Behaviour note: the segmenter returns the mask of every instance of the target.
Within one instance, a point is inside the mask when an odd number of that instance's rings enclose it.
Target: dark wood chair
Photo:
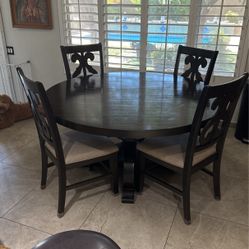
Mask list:
[[[45,240],[41,242],[32,249],[120,249],[120,248],[115,242],[105,235],[97,232],[85,230],[71,230],[73,231],[68,231],[56,234],[49,237]]]
[[[58,170],[59,191],[58,202],[58,217],[62,217],[64,214],[66,191],[76,188],[94,181],[100,180],[110,174],[106,173],[97,177],[83,181],[67,185],[67,180],[66,171],[71,168],[78,167],[89,166],[96,163],[103,162],[107,162],[109,163],[112,175],[111,179],[113,192],[118,194],[118,178],[117,157],[118,149],[108,138],[99,136],[89,135],[85,133],[74,131],[69,129],[61,135],[60,134],[49,101],[42,83],[29,80],[31,79],[26,78],[21,68],[17,68],[17,72],[24,88],[30,104],[38,133],[41,151],[42,161],[42,167],[41,188],[44,189],[46,187],[48,167],[55,165]],[[48,157],[53,162],[48,164]]]
[[[92,52],[97,52],[99,53],[100,61],[100,75],[103,76],[104,72],[104,65],[103,58],[102,45],[103,44],[100,43],[96,44],[83,45],[71,46],[60,46],[64,64],[67,78],[69,80],[78,76],[82,75],[86,77],[89,74],[98,74],[97,70],[93,68],[93,66],[88,64],[88,60],[94,61],[95,57],[94,53]],[[78,65],[75,71],[73,72],[72,73],[70,67],[69,62],[69,58],[72,63],[78,63]]]
[[[179,45],[178,49],[177,54],[174,71],[174,74],[175,78],[178,74],[178,71],[182,53],[183,54],[186,55],[184,62],[185,66],[191,64],[187,70],[181,74],[185,79],[191,83],[195,83],[204,82],[205,86],[209,84],[218,54],[218,51],[215,51],[197,48],[184,46],[183,45]],[[203,77],[199,71],[200,66],[203,68],[207,68],[205,78],[203,78]],[[207,59],[209,59],[209,63],[208,61]]]
[[[205,86],[200,98],[193,120],[190,133],[169,137],[158,137],[145,140],[137,146],[139,157],[140,176],[139,183],[139,188],[141,192],[144,184],[144,175],[145,173],[157,182],[161,184],[183,197],[184,220],[186,224],[191,224],[190,207],[190,193],[191,175],[200,169],[213,176],[214,195],[216,199],[220,199],[220,167],[222,154],[224,143],[231,119],[242,89],[248,77],[248,73],[245,74],[237,79],[228,83],[214,86]],[[154,175],[145,168],[147,159],[155,163],[172,170],[181,175],[182,179],[181,189],[171,185],[170,184]],[[213,162],[213,170],[210,171],[204,167]],[[205,113],[209,113],[208,121],[203,119]]]

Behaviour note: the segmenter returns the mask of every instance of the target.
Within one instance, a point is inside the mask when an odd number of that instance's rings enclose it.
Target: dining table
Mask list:
[[[152,72],[125,71],[107,72],[103,76],[97,75],[92,75],[79,77],[63,81],[46,90],[50,103],[58,124],[78,131],[105,136],[119,138],[121,142],[119,146],[122,169],[122,202],[127,203],[133,203],[135,199],[135,192],[139,189],[138,182],[139,174],[137,164],[137,158],[136,145],[144,139],[157,136],[169,136],[189,132],[197,106],[200,95],[204,86],[203,83],[193,84],[187,81],[181,76],[175,76],[171,74]]]

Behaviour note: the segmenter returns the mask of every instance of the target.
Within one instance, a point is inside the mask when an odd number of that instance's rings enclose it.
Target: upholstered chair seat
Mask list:
[[[137,146],[138,150],[144,153],[160,160],[161,161],[169,164],[176,167],[183,168],[184,166],[185,154],[188,138],[188,134],[182,134],[184,135],[171,136],[166,138],[164,137],[157,137],[144,140],[144,141]],[[194,153],[192,166],[194,166],[200,162],[213,155],[216,153],[216,146],[214,145]]]
[[[62,145],[64,153],[65,161],[66,164],[70,164],[89,160],[98,158],[99,157],[107,156],[114,153],[118,153],[118,148],[108,138],[100,136],[92,135],[80,132],[70,130],[65,132],[61,135]],[[54,148],[50,144],[46,143],[46,148],[52,153],[54,157],[56,157]]]

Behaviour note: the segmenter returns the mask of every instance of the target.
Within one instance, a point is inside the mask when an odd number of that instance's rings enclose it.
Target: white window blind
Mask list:
[[[103,42],[105,65],[108,68],[131,69],[145,71],[149,71],[172,72],[173,70],[178,45],[180,44],[215,50],[219,51],[214,73],[215,75],[230,76],[234,75],[242,33],[242,29],[245,17],[245,11],[248,0],[133,0],[64,0],[62,8],[62,17],[63,23],[64,41],[66,45],[89,44]]]
[[[85,44],[97,43],[99,41],[98,8],[98,0],[64,0],[63,9],[64,24],[63,27],[64,29],[65,43],[69,45],[70,44],[74,45]]]
[[[247,0],[202,0],[199,5],[200,11],[200,15],[199,19],[197,32],[196,37],[196,46],[199,47],[214,50],[218,50],[219,52],[214,71],[214,75],[230,76],[234,75],[236,63],[238,58],[238,54],[242,29],[243,24],[246,5]]]
[[[141,1],[124,0],[120,1],[107,0],[104,6],[105,26],[105,39],[106,53],[107,67],[116,68],[120,68],[139,69],[139,57],[141,37]]]
[[[174,63],[176,56],[176,52],[179,44],[186,45],[187,41],[189,19],[190,7],[190,0],[177,1],[171,0],[148,0],[148,18],[147,51],[146,70],[152,71],[169,72],[173,72]]]

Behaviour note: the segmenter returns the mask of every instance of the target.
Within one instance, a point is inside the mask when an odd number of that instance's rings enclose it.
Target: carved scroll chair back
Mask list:
[[[185,221],[187,225],[190,220],[190,184],[191,174],[200,169],[213,176],[214,194],[215,199],[219,200],[221,195],[220,192],[220,167],[223,149],[228,129],[241,92],[246,83],[248,77],[248,73],[245,73],[244,75],[237,79],[228,83],[212,86],[205,86],[199,100],[198,106],[194,117],[186,148],[183,171],[183,191],[183,195],[185,195],[184,202]],[[211,153],[206,153],[206,159],[205,157],[197,164],[194,163],[196,155],[201,153],[205,154],[207,151]],[[211,111],[211,115],[208,120],[204,125],[202,125],[205,112],[209,109]],[[209,164],[213,162],[213,171],[211,172],[205,168]]]
[[[57,125],[46,93],[42,83],[40,82],[35,82],[25,77],[25,76],[21,68],[17,68],[17,71],[27,95],[31,108],[35,122],[39,137],[42,148],[45,144],[49,144],[52,148],[53,147],[56,154],[56,158],[64,163],[64,156],[60,137]]]
[[[218,51],[215,51],[197,48],[189,47],[181,45],[179,45],[178,49],[177,54],[174,71],[174,75],[176,76],[178,75],[179,65],[181,60],[181,56],[182,54],[186,55],[184,62],[185,66],[189,67],[181,74],[185,79],[191,83],[195,83],[204,82],[205,85],[208,85],[210,81],[218,54]],[[200,68],[205,69],[206,67],[206,73],[204,79],[203,77],[199,70]]]
[[[72,46],[61,46],[61,51],[65,68],[67,79],[69,80],[76,77],[81,75],[86,76],[90,74],[98,74],[98,72],[93,66],[89,64],[89,61],[94,61],[95,57],[94,51],[99,53],[100,65],[100,74],[102,78],[104,71],[103,55],[102,48],[102,44],[100,43],[97,44],[82,45]],[[76,68],[74,72],[71,72],[70,66],[69,62],[75,63],[77,67]]]
[[[186,167],[191,167],[191,159],[196,152],[197,152],[215,145],[217,153],[221,155],[225,139],[230,123],[233,114],[241,92],[246,82],[248,74],[246,73],[238,79],[225,84],[212,86],[205,86],[199,100],[198,106],[193,120],[192,127],[189,137],[186,153],[185,162]],[[201,124],[205,113],[209,109],[211,113],[208,120],[203,127]]]
[[[242,76],[235,80],[225,84],[213,86],[205,86],[201,95],[199,101],[192,123],[190,133],[171,137],[154,138],[146,140],[137,146],[140,156],[140,165],[139,163],[141,177],[140,178],[139,189],[143,190],[145,166],[145,159],[153,161],[158,164],[170,169],[178,173],[182,176],[182,188],[177,188],[154,176],[147,172],[147,175],[151,177],[159,183],[182,196],[183,200],[184,220],[186,224],[191,224],[190,207],[190,191],[191,175],[197,171],[202,170],[213,177],[214,195],[216,199],[220,199],[220,171],[221,157],[228,128],[242,89],[245,84],[248,77],[248,72]],[[209,171],[206,166],[213,162],[213,170]]]
[[[110,167],[109,167],[112,175],[111,180],[112,190],[114,193],[118,193],[118,180],[117,155],[118,149],[109,139],[99,136],[88,135],[88,134],[71,130],[66,131],[60,135],[50,103],[42,83],[32,81],[25,77],[21,68],[17,68],[17,71],[31,106],[39,137],[42,160],[42,168],[41,187],[42,189],[46,187],[48,167],[53,166],[57,166],[58,172],[59,191],[58,194],[58,217],[62,217],[64,215],[65,205],[66,191],[71,189],[80,187],[88,183],[105,178],[110,175],[109,172],[68,185],[66,173],[67,169],[78,167],[86,167],[99,162],[108,162]],[[48,158],[53,162],[48,163]]]

